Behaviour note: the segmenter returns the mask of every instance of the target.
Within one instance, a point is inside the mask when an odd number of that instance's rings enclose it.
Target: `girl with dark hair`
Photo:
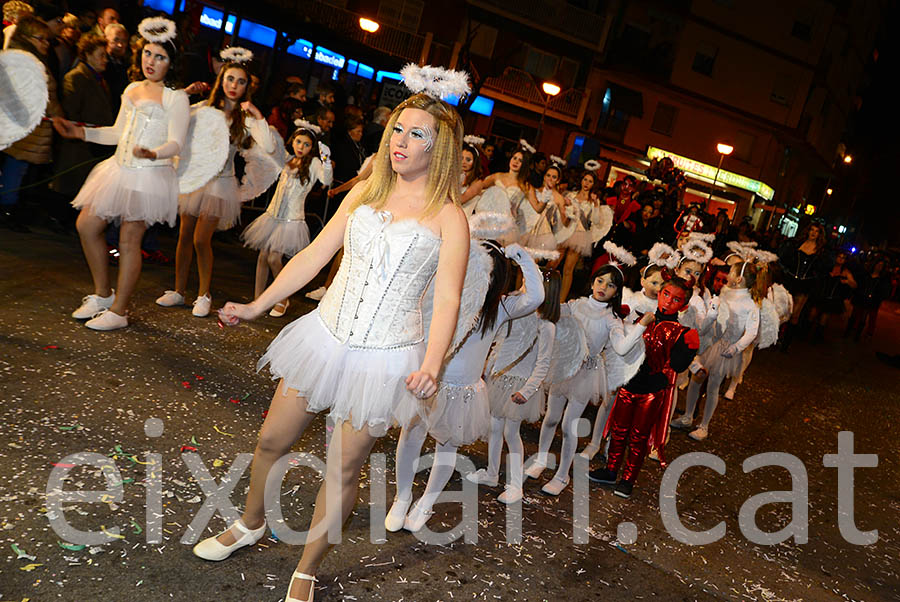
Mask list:
[[[454,472],[457,448],[486,437],[491,426],[490,409],[486,386],[482,376],[486,359],[496,335],[510,321],[530,314],[544,301],[544,290],[541,284],[541,273],[527,252],[516,243],[502,249],[491,240],[484,243],[491,265],[477,271],[483,280],[489,272],[490,282],[477,318],[472,324],[459,325],[453,341],[460,341],[460,346],[451,348],[451,357],[443,365],[436,395],[426,404],[424,421],[416,421],[402,431],[397,448],[397,493],[393,504],[385,519],[385,528],[391,532],[403,528],[412,532],[420,531],[433,513],[432,508]],[[414,469],[427,433],[436,440],[435,457],[423,495],[411,509]],[[524,292],[507,294],[512,276],[507,258],[511,258],[521,269],[524,280]],[[470,255],[470,263],[479,261]]]
[[[603,436],[609,436],[610,442],[607,459],[603,467],[589,473],[590,480],[604,484],[616,484],[619,469],[624,461],[623,474],[614,491],[617,496],[627,498],[631,496],[635,480],[649,449],[656,451],[659,458],[664,462],[664,447],[667,439],[670,406],[674,405],[676,375],[687,368],[695,357],[699,343],[698,332],[678,323],[678,313],[685,307],[692,292],[692,284],[676,277],[664,283],[658,296],[654,322],[643,334],[638,344],[639,355],[630,362],[639,366],[634,376],[619,389],[608,420],[603,431]],[[626,445],[630,451],[625,458]]]
[[[468,215],[473,214],[480,198],[479,192],[481,191],[482,164],[479,152],[476,146],[467,143],[463,143],[461,159],[462,163],[461,189],[462,191],[461,202]]]
[[[212,237],[216,230],[226,230],[232,227],[240,218],[241,204],[237,179],[234,173],[234,158],[239,149],[246,149],[255,143],[268,153],[274,152],[275,142],[267,124],[259,110],[250,101],[250,82],[248,65],[253,53],[242,48],[232,47],[223,51],[222,59],[231,58],[220,70],[208,99],[196,106],[210,106],[224,111],[230,132],[228,157],[220,172],[208,183],[194,192],[179,197],[180,226],[175,261],[175,288],[168,290],[155,301],[159,306],[168,307],[184,305],[190,266],[196,249],[199,282],[197,298],[193,303],[192,314],[198,318],[209,315],[212,301],[210,291],[213,264]]]
[[[532,314],[512,321],[506,335],[501,331],[486,370],[488,377],[488,394],[491,406],[491,430],[488,449],[488,466],[466,476],[470,481],[495,487],[499,482],[499,471],[504,438],[508,448],[508,484],[497,500],[507,504],[518,502],[522,496],[524,450],[520,434],[521,422],[535,423],[540,417],[545,400],[544,381],[548,373],[553,355],[556,327],[560,312],[559,296],[561,277],[558,271],[552,270],[544,275],[544,303]]]
[[[628,353],[655,317],[647,313],[633,328],[625,329],[621,304],[624,276],[618,265],[611,263],[599,268],[591,277],[592,287],[591,295],[567,302],[561,309],[561,316],[574,316],[580,324],[587,338],[588,354],[578,371],[571,377],[550,387],[547,409],[541,428],[538,452],[534,461],[526,471],[526,476],[538,478],[548,464],[548,453],[558,425],[562,422],[563,437],[558,467],[555,476],[541,488],[543,493],[556,496],[569,484],[569,475],[578,441],[576,426],[588,403],[598,404],[607,399],[610,393],[603,354],[608,349],[621,356]]]
[[[779,259],[786,278],[785,285],[794,299],[793,311],[790,322],[786,325],[782,339],[782,350],[787,350],[792,342],[794,332],[798,325],[807,302],[811,299],[815,300],[820,292],[826,276],[831,267],[825,252],[826,239],[823,226],[817,222],[811,222],[797,238],[798,243],[792,241],[778,252]]]
[[[530,152],[524,148],[520,148],[513,153],[509,160],[508,172],[494,173],[481,180],[481,186],[470,187],[471,195],[482,193],[474,212],[491,212],[516,217],[520,207],[530,186],[528,180],[530,173]]]
[[[847,312],[846,304],[856,289],[858,285],[848,263],[849,259],[848,252],[840,251],[834,256],[834,265],[824,280],[820,297],[817,301],[810,318],[814,323],[813,342],[822,342],[824,338],[824,331],[830,316],[840,316]]]
[[[268,283],[269,271],[276,279],[282,268],[283,255],[293,257],[310,243],[309,229],[305,221],[305,200],[318,181],[327,186],[331,183],[333,171],[332,164],[328,156],[321,156],[320,151],[328,148],[317,141],[318,127],[302,121],[288,141],[287,146],[293,153],[293,157],[286,164],[280,175],[274,195],[265,212],[253,221],[240,236],[246,246],[259,251],[255,277],[255,297],[259,297]],[[269,314],[273,317],[283,317],[289,304],[289,299],[285,298],[277,302]]]
[[[141,22],[139,29],[142,39],[135,61],[141,67],[133,82],[125,89],[117,118],[112,127],[88,128],[61,119],[53,123],[63,137],[83,139],[94,143],[117,146],[114,156],[98,164],[91,172],[72,204],[80,212],[76,225],[93,280],[94,293],[84,297],[82,304],[72,315],[76,319],[90,319],[85,325],[96,330],[111,330],[126,327],[128,302],[136,287],[142,266],[141,241],[147,228],[154,223],[165,222],[174,227],[178,211],[178,184],[173,162],[185,143],[190,117],[188,96],[182,91],[167,86],[173,81],[177,56],[175,23],[163,18],[150,18]],[[110,287],[108,255],[104,235],[109,222],[120,224],[119,243],[120,255],[117,292]]]
[[[590,257],[593,252],[594,244],[604,238],[612,226],[613,220],[613,211],[609,206],[601,203],[598,196],[590,194],[595,190],[597,183],[596,174],[588,169],[582,176],[579,191],[566,193],[565,206],[561,208],[561,215],[564,225],[569,226],[571,221],[571,235],[562,242],[560,250],[563,256],[561,300],[565,301],[570,291],[576,266],[582,257]]]
[[[728,286],[723,288],[719,298],[727,307],[727,322],[716,330],[716,340],[699,358],[699,363],[702,367],[690,382],[687,393],[685,414],[671,424],[678,429],[690,429],[703,382],[707,381],[705,406],[702,420],[699,427],[691,431],[689,435],[693,440],[702,441],[708,437],[708,427],[718,403],[720,387],[725,378],[738,376],[743,360],[742,352],[757,338],[760,322],[760,306],[767,292],[768,284],[765,272],[749,261],[732,265],[729,273]]]

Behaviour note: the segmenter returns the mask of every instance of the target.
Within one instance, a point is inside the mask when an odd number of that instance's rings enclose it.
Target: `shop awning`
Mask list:
[[[612,82],[608,82],[608,91],[610,98],[610,104],[615,110],[619,110],[631,116],[639,118],[643,117],[643,97],[641,92],[626,87]]]

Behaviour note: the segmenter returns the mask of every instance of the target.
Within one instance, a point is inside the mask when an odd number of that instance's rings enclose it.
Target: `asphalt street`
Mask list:
[[[502,489],[479,489],[477,543],[424,544],[406,531],[372,539],[370,501],[384,476],[376,467],[366,466],[359,504],[339,544],[321,567],[316,600],[450,601],[455,600],[811,600],[900,600],[900,471],[897,460],[900,431],[900,371],[876,360],[875,351],[900,353],[900,310],[896,304],[884,305],[873,341],[841,340],[839,324],[830,327],[825,344],[796,343],[787,355],[774,349],[758,352],[734,400],[722,400],[704,443],[673,433],[669,457],[699,450],[724,460],[724,475],[707,468],[691,468],[679,479],[677,509],[686,528],[704,531],[724,520],[726,534],[714,543],[694,547],[680,542],[662,525],[659,490],[663,472],[657,464],[646,464],[631,500],[614,497],[609,490],[591,485],[586,543],[573,542],[573,488],[554,499],[540,494],[541,481],[528,481],[522,511],[522,542],[506,543],[507,508],[495,500]],[[186,308],[161,308],[152,301],[174,282],[173,266],[146,265],[132,304],[131,325],[123,331],[95,333],[68,316],[92,288],[78,240],[35,228],[31,235],[0,231],[0,600],[281,601],[302,548],[271,537],[219,564],[196,559],[184,541],[202,527],[204,538],[227,525],[220,513],[192,528],[212,485],[203,470],[219,483],[243,453],[251,453],[275,384],[255,367],[255,362],[281,327],[314,307],[302,294],[295,295],[287,315],[221,330],[213,317],[198,319]],[[789,471],[776,465],[745,472],[742,462],[764,452],[785,452],[801,460],[808,479],[808,502],[764,504],[754,518],[762,530],[777,531],[808,509],[808,541],[756,544],[739,527],[740,507],[755,494],[793,488]],[[104,456],[123,495],[90,502],[71,494],[57,512],[47,490],[52,471],[66,471],[77,451]],[[839,431],[852,431],[856,454],[877,454],[878,467],[854,470],[854,523],[860,531],[877,530],[877,541],[869,546],[847,543],[838,525],[838,470],[823,465],[824,455],[837,453]],[[251,298],[255,255],[227,238],[216,238],[212,306]],[[281,484],[285,525],[300,531],[308,524],[320,477],[314,469],[292,467]],[[104,490],[108,484],[99,467],[76,465],[68,469],[66,492]],[[162,542],[153,544],[147,517],[148,473],[161,477]],[[75,528],[116,534],[95,545],[73,545],[56,531],[61,515]],[[325,458],[326,422],[318,419],[293,449]],[[451,529],[463,516],[458,504],[439,504],[430,525],[436,532]],[[392,472],[397,433],[391,431],[374,449],[386,456],[388,500],[393,496]],[[477,468],[486,464],[486,443],[460,450]],[[230,501],[240,509],[249,478],[248,468],[231,491]],[[522,428],[528,455],[537,450],[537,425]],[[182,454],[199,459],[203,471],[190,470]],[[174,238],[163,235],[163,251],[174,255]],[[422,492],[426,474],[416,479],[416,495]],[[192,274],[188,297],[195,295],[196,276]],[[447,489],[461,489],[457,473]]]

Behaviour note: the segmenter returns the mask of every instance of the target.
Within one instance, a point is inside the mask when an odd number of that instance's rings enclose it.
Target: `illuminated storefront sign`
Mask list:
[[[313,58],[312,57],[314,47],[312,43],[304,39],[297,39],[292,45],[287,48],[287,53],[307,59]]]
[[[726,170],[720,170],[716,177],[716,166],[703,163],[651,146],[647,150],[647,157],[651,159],[659,159],[665,157],[671,158],[677,167],[686,172],[702,176],[711,180],[716,179],[720,182],[738,188],[750,191],[767,200],[771,200],[774,196],[774,190],[764,183]]]
[[[209,7],[203,7],[200,18],[200,24],[207,27],[217,30],[221,29],[224,16],[223,12]],[[229,15],[225,24],[225,32],[228,34],[232,34],[236,18],[234,15]]]
[[[314,59],[315,61],[332,67],[336,69],[340,69],[344,67],[346,61],[345,57],[341,55],[317,45]]]

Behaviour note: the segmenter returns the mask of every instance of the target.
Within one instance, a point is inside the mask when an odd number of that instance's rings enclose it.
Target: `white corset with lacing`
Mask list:
[[[149,149],[155,149],[166,143],[168,139],[168,115],[163,106],[156,102],[148,100],[140,100],[136,104],[131,101],[127,94],[123,94],[122,99],[126,113],[125,125],[115,152],[115,158],[118,164],[128,167],[156,167],[172,164],[171,159],[151,159],[134,157],[133,150],[136,145]]]
[[[396,349],[417,344],[425,340],[421,306],[424,293],[437,268],[441,239],[413,219],[394,222],[389,212],[378,212],[363,204],[350,215],[344,236],[344,255],[335,279],[320,303],[318,310],[323,323],[338,340],[352,348],[379,349]]]

